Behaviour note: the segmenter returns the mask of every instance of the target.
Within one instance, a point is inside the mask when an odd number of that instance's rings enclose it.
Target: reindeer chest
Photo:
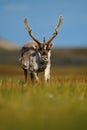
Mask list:
[[[42,61],[44,60],[40,61],[38,69],[39,73],[41,71],[44,71],[47,66],[48,61]]]
[[[44,71],[47,66],[48,62],[49,61],[46,61],[42,60],[36,53],[34,54],[30,57],[30,63],[29,61],[30,65],[29,63],[29,69],[30,71],[39,72]]]

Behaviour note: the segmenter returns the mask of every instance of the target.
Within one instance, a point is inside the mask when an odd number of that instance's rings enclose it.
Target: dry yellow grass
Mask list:
[[[42,72],[39,76],[41,80],[40,84],[32,83],[31,83],[30,79],[29,79],[27,84],[23,84],[24,80],[23,73],[20,67],[18,66],[0,66],[0,72],[2,72],[0,75],[0,130],[20,130],[18,129],[25,130],[59,130],[83,130],[87,129],[87,99],[87,67],[64,67],[52,68],[51,73],[51,79],[49,83],[45,84],[43,80],[43,74]]]

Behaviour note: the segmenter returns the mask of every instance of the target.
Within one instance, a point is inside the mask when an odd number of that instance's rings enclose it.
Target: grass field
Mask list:
[[[62,67],[52,68],[51,73],[51,79],[49,83],[45,84],[43,80],[43,73],[39,74],[40,80],[40,84],[32,83],[31,84],[30,78],[27,84],[23,84],[24,80],[23,73],[20,67],[18,66],[0,65],[0,130],[87,130],[87,68],[86,66],[80,67]]]

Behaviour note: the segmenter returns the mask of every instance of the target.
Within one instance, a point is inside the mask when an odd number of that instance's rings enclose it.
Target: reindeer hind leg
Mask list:
[[[34,73],[32,72],[30,72],[30,75],[31,81],[34,81]]]
[[[24,70],[25,82],[27,82],[27,69],[22,69]]]

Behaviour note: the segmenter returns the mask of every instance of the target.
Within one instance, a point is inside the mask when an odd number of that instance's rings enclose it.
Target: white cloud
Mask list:
[[[29,9],[30,8],[26,5],[20,4],[21,5],[17,4],[19,5],[13,4],[7,4],[9,5],[4,5],[3,10],[8,11],[24,11]]]

